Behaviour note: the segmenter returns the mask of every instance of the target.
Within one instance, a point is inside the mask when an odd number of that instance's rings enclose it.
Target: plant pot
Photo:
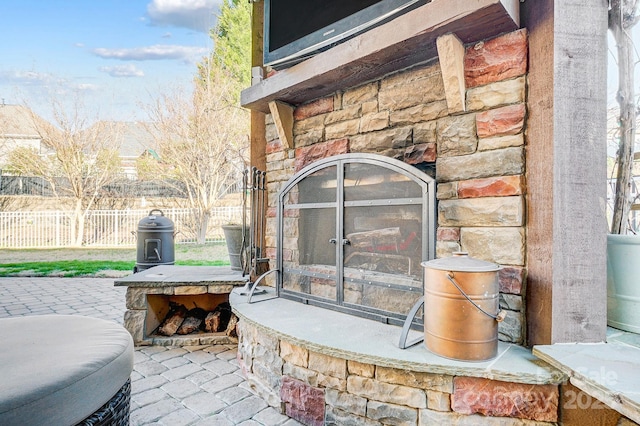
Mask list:
[[[615,328],[640,334],[640,236],[632,235],[621,235],[609,234],[608,238],[607,251],[607,311],[608,325]]]
[[[243,229],[243,225],[223,225],[222,228],[224,232],[227,247],[232,270],[242,270]],[[244,244],[246,250],[249,244],[249,227],[244,227]]]

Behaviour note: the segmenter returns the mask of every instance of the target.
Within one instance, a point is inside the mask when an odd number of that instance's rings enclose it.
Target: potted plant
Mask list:
[[[612,221],[607,248],[607,307],[608,325],[624,330],[640,333],[640,237],[631,230],[629,224],[629,214],[634,200],[631,195],[631,189],[636,131],[636,120],[638,104],[634,91],[635,50],[630,36],[632,28],[637,22],[637,0],[611,0],[609,14],[609,27],[616,42],[618,62],[618,88],[617,99],[620,110],[618,130],[619,143],[616,158],[617,169]]]
[[[231,269],[236,270],[243,270],[243,251],[247,251],[249,244],[249,229],[246,225],[231,223],[222,226],[225,237],[226,243],[231,265]]]

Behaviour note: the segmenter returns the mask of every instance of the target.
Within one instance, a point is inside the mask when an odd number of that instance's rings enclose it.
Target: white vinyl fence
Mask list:
[[[69,227],[71,212],[63,211],[31,211],[29,212],[0,212],[0,248],[43,248],[66,247],[72,245]],[[96,210],[89,212],[86,218],[83,242],[83,246],[94,246],[107,247],[136,245],[136,233],[139,221],[149,215],[150,210]],[[212,211],[207,232],[207,241],[224,241],[224,236],[221,226],[232,222],[239,223],[242,219],[242,207],[217,207]],[[162,209],[163,215],[173,221],[176,235],[175,242],[195,242],[194,217],[191,209]]]

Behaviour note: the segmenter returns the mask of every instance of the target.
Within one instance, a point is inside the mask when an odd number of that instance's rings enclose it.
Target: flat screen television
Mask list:
[[[390,20],[403,13],[429,1],[430,0],[265,0],[264,33],[264,65],[277,69],[282,69],[290,66],[367,30]]]

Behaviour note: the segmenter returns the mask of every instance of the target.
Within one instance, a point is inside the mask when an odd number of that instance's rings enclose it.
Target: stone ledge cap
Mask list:
[[[572,384],[590,396],[602,402],[635,422],[640,423],[640,356],[640,348],[634,346],[618,343],[567,343],[559,344],[534,346],[533,354],[561,371],[569,377]]]
[[[498,356],[491,360],[480,362],[466,362],[447,359],[429,352],[422,343],[403,350],[398,347],[401,331],[400,327],[300,303],[275,296],[275,288],[263,287],[267,290],[266,294],[252,297],[252,304],[247,304],[247,297],[240,295],[238,288],[232,291],[229,298],[234,313],[243,321],[263,331],[304,349],[339,358],[386,367],[422,372],[458,376],[477,377],[516,383],[537,384],[559,384],[567,380],[566,374],[535,358],[527,348],[502,342],[498,342]],[[409,341],[420,335],[419,331],[409,335]]]
[[[205,266],[159,265],[137,273],[113,281],[115,286],[140,287],[167,287],[192,286],[196,285],[207,286],[225,285],[242,286],[249,280],[249,276],[243,276],[241,271],[233,270],[229,267]]]

